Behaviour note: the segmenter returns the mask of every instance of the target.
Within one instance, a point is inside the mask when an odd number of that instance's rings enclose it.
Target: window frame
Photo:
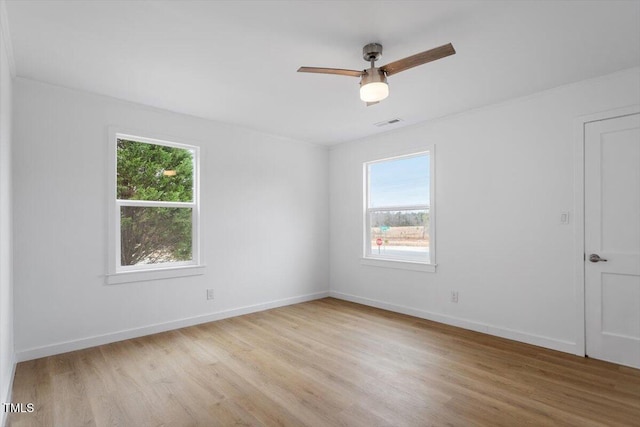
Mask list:
[[[199,145],[174,142],[176,138],[169,138],[161,136],[139,136],[142,134],[149,135],[149,132],[141,132],[125,131],[110,126],[108,133],[109,166],[108,171],[108,204],[109,208],[108,221],[108,264],[105,279],[106,284],[114,284],[171,278],[204,274],[200,241],[200,149]],[[138,142],[175,148],[186,149],[193,153],[193,197],[191,202],[156,201],[134,200],[121,200],[117,198],[117,139],[125,139]],[[121,266],[121,210],[122,206],[145,207],[164,207],[191,208],[192,214],[192,259],[188,261],[183,261],[126,266]]]
[[[429,272],[436,272],[435,231],[435,144],[430,146],[408,151],[400,154],[396,153],[389,156],[363,162],[363,256],[360,262],[364,265]],[[370,196],[369,173],[369,165],[419,156],[428,155],[430,168],[429,179],[429,205],[386,206],[374,208],[369,208]],[[386,257],[372,253],[371,246],[370,220],[372,212],[420,210],[425,209],[429,212],[429,256],[426,262]]]

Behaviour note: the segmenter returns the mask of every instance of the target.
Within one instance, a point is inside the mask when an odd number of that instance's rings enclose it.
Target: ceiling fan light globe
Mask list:
[[[387,82],[372,82],[365,84],[360,87],[360,97],[362,101],[367,102],[377,102],[382,100],[388,97],[389,93],[389,88]]]

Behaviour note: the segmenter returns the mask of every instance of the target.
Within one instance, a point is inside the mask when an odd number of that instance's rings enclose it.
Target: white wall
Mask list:
[[[560,225],[561,211],[574,213],[574,170],[576,166],[575,119],[580,116],[640,103],[640,69],[636,68],[615,74],[558,88],[527,97],[337,146],[330,153],[330,273],[331,295],[578,354],[584,350],[579,347],[581,328],[578,316],[577,286],[574,269],[581,249],[575,247],[575,223]],[[427,143],[436,143],[436,163],[437,273],[427,273],[361,265],[362,237],[362,163],[414,148],[419,151]],[[451,290],[459,291],[459,304],[449,303]]]
[[[11,43],[5,39],[3,31],[0,32],[0,402],[8,402],[10,397],[10,387],[12,382],[14,367],[13,319],[13,285],[12,262],[12,195],[11,166],[12,133],[11,129],[12,115],[12,79],[10,71],[6,43]],[[0,425],[4,425],[5,413],[0,409]],[[4,5],[0,3],[0,11],[4,14]],[[0,25],[0,30],[4,28],[3,21]]]
[[[17,358],[22,360],[273,306],[328,295],[328,152],[326,148],[213,122],[18,78],[15,82],[14,107],[15,340]],[[207,267],[203,276],[116,285],[103,285],[106,270],[107,178],[107,128],[111,124],[164,136],[176,141],[196,142],[201,148],[201,189],[202,247]],[[215,300],[206,301],[206,288],[215,288]]]

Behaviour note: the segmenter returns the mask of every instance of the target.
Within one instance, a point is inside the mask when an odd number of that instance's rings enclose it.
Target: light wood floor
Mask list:
[[[18,364],[13,390],[12,402],[35,403],[35,413],[10,414],[8,426],[178,426],[253,425],[374,426],[485,425],[489,426],[556,425],[640,425],[640,371],[591,359],[587,359],[329,298],[26,362]]]

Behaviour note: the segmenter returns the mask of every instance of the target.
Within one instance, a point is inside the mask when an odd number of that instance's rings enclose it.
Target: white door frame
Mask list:
[[[584,181],[585,177],[584,173],[584,157],[585,128],[587,123],[615,118],[640,113],[640,103],[626,107],[602,112],[579,117],[574,120],[574,140],[574,212],[573,219],[575,240],[574,245],[575,262],[574,269],[574,280],[576,295],[576,324],[575,355],[586,356],[586,331],[585,292],[585,246],[585,227],[584,222],[585,218]]]

